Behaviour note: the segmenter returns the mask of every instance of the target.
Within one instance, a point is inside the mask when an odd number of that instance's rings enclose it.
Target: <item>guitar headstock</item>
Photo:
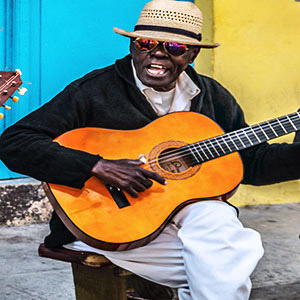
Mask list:
[[[20,88],[23,82],[22,81],[20,75],[21,77],[21,71],[17,69],[18,70],[12,71],[0,71],[0,107],[3,107],[9,110],[12,108],[3,104],[10,98],[12,98],[12,102],[16,102],[20,99],[17,96],[11,97],[14,93],[18,90],[20,95],[24,95],[27,90],[26,88]],[[4,114],[0,114],[0,119],[2,119]]]

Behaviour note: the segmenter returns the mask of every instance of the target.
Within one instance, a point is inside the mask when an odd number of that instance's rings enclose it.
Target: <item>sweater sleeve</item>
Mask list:
[[[300,143],[286,144],[288,143],[274,143],[272,144],[265,143],[240,152],[244,165],[244,176],[243,183],[255,185],[264,185],[282,182],[290,180],[295,180],[300,178]]]
[[[2,135],[0,141],[0,157],[7,167],[13,171],[27,175],[37,179],[37,180],[66,185],[78,188],[82,188],[85,182],[90,176],[90,172],[92,168],[101,157],[100,156],[60,146],[57,142],[53,142],[53,139],[65,132],[80,127],[85,127],[86,121],[88,117],[88,104],[84,97],[80,97],[80,92],[75,84],[71,84],[49,102],[37,110],[33,112],[6,130]]]
[[[244,177],[242,183],[254,185],[265,185],[277,183],[290,180],[295,180],[300,178],[300,143],[286,144],[288,143],[269,143],[265,142],[255,146],[251,147],[241,151],[240,152],[244,168]],[[243,111],[232,95],[227,90],[214,81],[212,91],[216,120],[226,132],[230,132],[248,126],[245,120]]]

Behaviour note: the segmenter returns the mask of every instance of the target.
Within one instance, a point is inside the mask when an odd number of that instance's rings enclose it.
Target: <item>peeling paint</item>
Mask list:
[[[19,184],[14,183],[14,179],[12,181],[0,186],[0,224],[4,224],[8,226],[21,225],[25,225],[35,223],[48,222],[51,216],[53,209],[45,194],[40,182],[34,182]]]

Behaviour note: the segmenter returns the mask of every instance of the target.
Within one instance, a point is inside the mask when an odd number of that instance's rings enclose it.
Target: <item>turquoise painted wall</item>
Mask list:
[[[108,1],[92,0],[88,1],[76,0],[0,0],[0,70],[7,68],[14,69],[19,68],[22,72],[23,86],[28,89],[27,95],[23,96],[17,104],[7,103],[13,107],[11,111],[6,111],[0,107],[0,112],[5,113],[5,117],[0,122],[0,133],[10,125],[14,123],[22,117],[48,101],[65,87],[68,83],[94,69],[103,67],[113,63],[116,58],[120,58],[128,53],[129,45],[129,39],[113,33],[113,26],[132,31],[141,10],[147,1],[143,0],[118,1]],[[21,176],[8,170],[0,160],[0,179],[5,179]]]

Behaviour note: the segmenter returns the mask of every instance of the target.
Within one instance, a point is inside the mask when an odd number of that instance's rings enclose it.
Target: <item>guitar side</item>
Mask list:
[[[144,245],[157,236],[171,217],[180,209],[190,203],[204,199],[225,199],[236,189],[242,179],[243,171],[241,160],[238,153],[229,154],[193,167],[178,173],[174,173],[165,169],[158,163],[149,165],[149,160],[153,161],[166,149],[175,148],[219,135],[223,133],[219,126],[207,117],[196,113],[188,112],[179,112],[170,114],[160,118],[140,129],[134,130],[114,130],[95,128],[85,128],[73,130],[60,136],[57,141],[64,146],[100,155],[108,159],[119,159],[123,158],[136,159],[142,154],[147,158],[147,163],[141,167],[151,168],[165,177],[168,183],[167,185],[161,185],[155,182],[151,188],[140,194],[138,198],[132,198],[129,194],[124,193],[130,204],[123,208],[119,208],[107,189],[98,179],[92,176],[81,190],[60,185],[50,184],[46,188],[47,193],[53,205],[65,224],[73,234],[88,244],[95,247],[108,250],[124,250]]]

